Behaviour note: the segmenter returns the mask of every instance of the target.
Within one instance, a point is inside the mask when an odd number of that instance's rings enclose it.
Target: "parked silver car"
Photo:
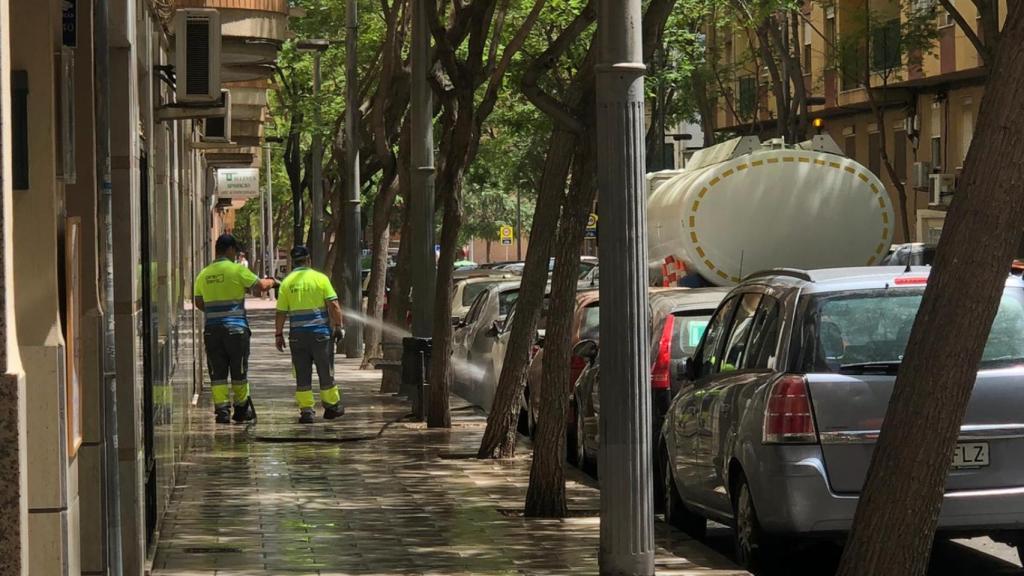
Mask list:
[[[506,334],[505,321],[519,295],[520,281],[510,281],[490,285],[481,291],[471,305],[464,319],[456,323],[453,338],[453,366],[454,372],[453,391],[461,397],[485,410],[489,410],[493,402],[496,384],[504,356],[504,350],[495,350],[495,344]]]
[[[496,272],[488,270],[482,270],[462,278],[458,278],[453,281],[452,322],[456,325],[464,319],[468,313],[470,307],[477,297],[485,289],[506,282],[519,280],[512,274]]]
[[[777,552],[789,538],[836,535],[849,530],[900,364],[927,281],[929,268],[877,267],[811,271],[774,271],[754,275],[735,288],[717,310],[685,371],[685,383],[670,407],[660,439],[666,519],[694,535],[704,534],[707,518],[735,526],[737,559],[752,569]],[[1019,547],[1024,521],[1024,423],[1024,282],[1010,276],[990,335],[953,461],[939,523],[940,532],[989,536]]]

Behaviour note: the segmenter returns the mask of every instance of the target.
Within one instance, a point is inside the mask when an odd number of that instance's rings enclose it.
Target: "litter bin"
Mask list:
[[[421,421],[425,420],[429,385],[428,383],[432,345],[431,339],[425,338],[408,337],[403,339],[402,372],[402,383],[400,393],[408,398],[413,406],[413,412],[416,418]]]

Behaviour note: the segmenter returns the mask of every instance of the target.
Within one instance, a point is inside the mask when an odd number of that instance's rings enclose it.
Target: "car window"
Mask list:
[[[469,325],[475,323],[479,316],[486,300],[488,297],[489,291],[485,290],[481,292],[473,302],[466,316],[465,324]]]
[[[868,363],[897,364],[902,361],[910,335],[923,295],[923,289],[889,289],[881,290],[863,290],[815,297],[804,325],[805,341],[809,343],[811,350],[804,350],[804,366],[808,371],[834,372],[844,368],[857,370],[857,365]],[[1017,286],[1004,291],[982,358],[981,369],[1024,362],[1024,292]]]
[[[718,370],[718,351],[730,318],[738,300],[734,297],[726,301],[717,311],[708,325],[698,352],[695,358],[699,366],[698,377],[715,374]]]
[[[466,283],[463,289],[462,301],[462,305],[466,306],[470,305],[481,292],[490,287],[495,283],[483,282],[477,282],[475,283]]]
[[[599,323],[600,311],[599,304],[595,303],[587,306],[581,311],[581,317],[579,340],[593,340],[598,341],[600,336],[599,331]]]
[[[507,316],[512,306],[516,301],[520,290],[517,289],[503,291],[499,295],[499,316],[503,318]]]
[[[720,368],[721,373],[738,369],[743,364],[747,351],[748,344],[752,330],[753,321],[761,298],[761,294],[750,293],[740,296],[731,325],[725,347]]]
[[[694,354],[715,310],[697,310],[695,311],[687,311],[673,314],[674,320],[670,356],[672,361],[682,361]]]
[[[745,361],[740,367],[744,369],[766,369],[773,366],[781,327],[781,321],[780,304],[776,298],[765,295],[762,299],[753,323],[751,339]]]

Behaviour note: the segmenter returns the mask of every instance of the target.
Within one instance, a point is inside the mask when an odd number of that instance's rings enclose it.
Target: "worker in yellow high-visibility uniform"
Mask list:
[[[278,291],[275,338],[277,350],[284,351],[286,344],[283,332],[285,320],[289,320],[289,336],[288,341],[297,383],[296,399],[300,413],[299,423],[308,424],[314,421],[314,397],[312,389],[312,370],[315,364],[318,376],[325,419],[332,420],[344,414],[340,392],[334,381],[334,334],[340,331],[343,319],[337,295],[327,276],[309,267],[310,254],[304,246],[297,246],[292,251],[293,270],[282,282]]]
[[[248,291],[258,288],[261,293],[274,286],[274,279],[261,280],[247,268],[236,263],[238,244],[235,238],[228,233],[217,238],[215,246],[216,260],[201,271],[196,279],[194,287],[195,305],[205,313],[204,341],[217,423],[229,423],[232,418],[230,412],[232,391],[234,395],[234,422],[246,422],[255,418],[247,375],[247,368],[251,335],[245,309],[245,298]],[[230,374],[231,388],[227,385]]]

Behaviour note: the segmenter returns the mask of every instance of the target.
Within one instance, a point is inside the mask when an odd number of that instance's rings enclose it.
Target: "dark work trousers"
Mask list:
[[[303,392],[312,390],[312,369],[316,367],[321,391],[328,390],[334,387],[334,349],[332,335],[307,332],[290,332],[289,337],[289,343],[293,365],[296,374],[297,392]]]
[[[214,388],[214,401],[217,408],[226,408],[227,400],[216,388],[220,386],[226,387],[229,376],[232,383],[237,387],[245,386],[244,392],[240,389],[236,390],[236,404],[242,404],[248,397],[247,372],[251,333],[248,327],[228,326],[207,326],[204,331],[205,348],[210,379]],[[245,398],[238,398],[244,394]]]

